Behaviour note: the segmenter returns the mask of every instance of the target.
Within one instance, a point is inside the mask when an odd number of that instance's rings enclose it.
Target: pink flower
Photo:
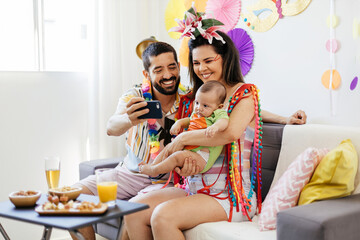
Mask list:
[[[207,39],[211,45],[212,43],[213,37],[215,37],[215,39],[220,40],[224,45],[225,43],[225,41],[223,39],[216,31],[221,29],[224,27],[220,26],[214,26],[210,27],[204,31],[201,31],[199,30],[203,38]]]

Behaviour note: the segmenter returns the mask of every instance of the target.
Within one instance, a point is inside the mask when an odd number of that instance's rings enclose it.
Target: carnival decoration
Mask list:
[[[250,37],[244,29],[239,28],[235,28],[235,29],[229,31],[228,34],[230,38],[231,38],[239,52],[240,64],[242,75],[244,76],[248,73],[251,68],[254,56],[254,46],[252,41]]]
[[[241,5],[241,1],[239,0],[208,0],[206,5],[206,9],[205,11],[207,15],[211,16],[224,24],[224,29],[223,31],[227,33],[229,31],[235,27],[238,22],[240,17]]]
[[[167,30],[170,37],[174,39],[178,39],[180,36],[180,34],[176,32],[168,32],[170,31],[168,30],[177,25],[176,21],[173,19],[180,18],[181,18],[186,10],[184,4],[183,0],[170,0],[168,3],[168,4],[165,11],[165,24],[166,30]]]
[[[190,38],[189,37],[185,37],[181,40],[181,44],[179,50],[179,59],[181,66],[188,67],[188,60],[189,52],[188,43]]]
[[[356,87],[358,83],[358,77],[356,76],[351,82],[350,86],[350,90],[353,91]]]
[[[252,30],[259,32],[265,32],[272,28],[277,22],[277,21],[285,16],[293,16],[298,14],[305,10],[308,6],[312,0],[298,0],[294,1],[282,0],[259,0],[256,4],[248,6],[245,11],[242,12],[241,17],[246,25]],[[259,16],[263,14],[267,16],[263,18]]]
[[[335,102],[333,90],[336,90],[340,86],[341,82],[341,78],[340,73],[336,70],[335,61],[335,53],[338,48],[338,43],[335,38],[334,30],[338,25],[338,18],[335,14],[334,0],[330,0],[330,13],[326,20],[326,23],[329,29],[330,33],[330,38],[326,44],[326,48],[329,52],[329,69],[324,72],[322,76],[321,81],[324,87],[329,90],[330,104],[330,111],[331,115],[336,115],[335,106]]]
[[[194,3],[194,5],[199,12],[205,12],[205,10],[208,0],[184,0],[184,5],[186,10],[187,9],[191,8],[193,3]]]

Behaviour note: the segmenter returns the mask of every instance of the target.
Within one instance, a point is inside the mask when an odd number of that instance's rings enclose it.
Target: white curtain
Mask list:
[[[93,64],[89,76],[89,121],[88,160],[120,156],[125,155],[124,137],[110,137],[106,135],[106,124],[109,118],[115,111],[119,97],[124,92],[135,84],[142,82],[142,62],[137,56],[135,50],[137,44],[144,39],[154,35],[158,40],[168,42],[174,46],[179,44],[178,40],[170,39],[165,28],[164,17],[166,6],[169,1],[163,0],[96,0],[94,29],[91,34],[94,38]]]

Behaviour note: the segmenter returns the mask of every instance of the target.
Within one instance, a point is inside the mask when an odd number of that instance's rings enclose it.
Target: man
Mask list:
[[[180,67],[177,61],[177,55],[175,49],[169,44],[162,42],[155,42],[145,49],[142,55],[143,63],[144,67],[143,74],[146,80],[150,82],[150,91],[146,91],[140,87],[135,87],[127,91],[120,99],[115,114],[108,120],[107,132],[109,136],[118,136],[127,133],[126,146],[128,152],[123,162],[113,169],[106,173],[110,175],[116,175],[118,184],[117,199],[129,199],[139,194],[161,188],[164,184],[153,184],[154,181],[158,183],[159,181],[166,180],[166,176],[160,176],[155,179],[151,179],[147,176],[139,173],[138,164],[143,161],[147,162],[152,161],[150,152],[154,153],[156,149],[152,149],[148,143],[150,139],[149,132],[149,124],[158,133],[159,139],[159,152],[169,142],[171,137],[169,131],[172,125],[182,97],[186,92],[181,91],[179,87],[180,81]],[[143,119],[138,119],[138,117],[148,112],[148,109],[136,111],[148,104],[144,100],[144,92],[151,93],[152,99],[160,101],[163,113],[163,118],[151,123]],[[282,117],[263,110],[263,120],[280,123],[298,124],[302,124],[306,122],[306,114],[302,111],[298,111],[289,118]],[[82,193],[86,194],[97,195],[95,175],[91,175],[75,185],[83,187]],[[194,168],[197,165],[187,158],[183,169],[178,169],[178,173],[186,176],[198,173],[199,169]],[[84,235],[86,239],[95,239],[94,231],[90,226],[79,231]]]

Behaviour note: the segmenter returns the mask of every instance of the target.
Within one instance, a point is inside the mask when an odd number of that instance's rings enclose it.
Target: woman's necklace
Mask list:
[[[150,149],[151,159],[155,159],[159,153],[160,147],[159,137],[158,132],[156,129],[156,119],[149,119],[147,120],[148,124],[148,129],[149,139]],[[148,101],[152,100],[151,87],[151,82],[146,78],[144,78],[143,81],[141,88],[142,89],[143,97],[144,97],[146,101]]]

